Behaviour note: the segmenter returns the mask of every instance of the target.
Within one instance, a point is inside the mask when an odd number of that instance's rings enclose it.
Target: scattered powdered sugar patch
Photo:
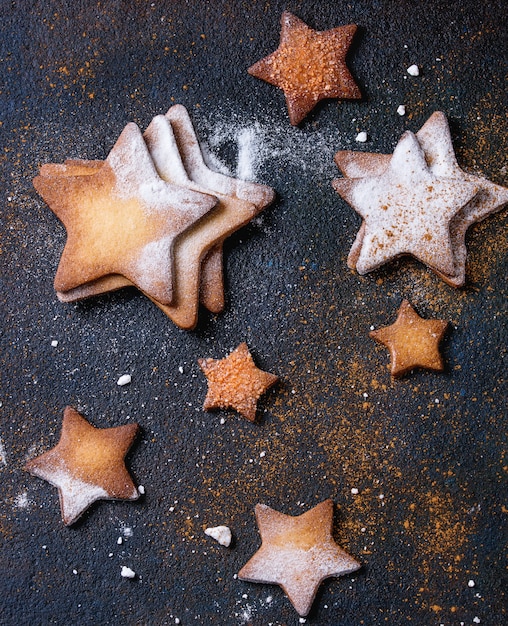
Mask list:
[[[17,509],[25,509],[29,507],[31,503],[31,502],[28,497],[28,493],[25,491],[23,491],[15,497],[14,502],[14,508]]]
[[[231,543],[232,537],[232,533],[228,526],[221,525],[219,526],[206,528],[204,532],[206,535],[211,537],[217,541],[221,546],[229,547]]]
[[[337,150],[350,144],[352,140],[342,138],[337,128],[331,128],[304,133],[300,129],[276,124],[267,119],[261,121],[241,119],[238,114],[224,121],[216,116],[207,121],[208,130],[206,139],[201,146],[204,158],[210,168],[221,173],[249,181],[257,181],[261,170],[270,163],[279,168],[295,167],[301,170],[320,175],[333,175],[335,171],[333,156]],[[216,156],[219,149],[232,145],[237,149],[236,168],[233,172]]]
[[[7,466],[7,459],[4,445],[2,440],[0,437],[0,468],[3,467]]]

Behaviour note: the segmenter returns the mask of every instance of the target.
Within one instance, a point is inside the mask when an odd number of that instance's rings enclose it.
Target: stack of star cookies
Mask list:
[[[332,183],[337,192],[359,213],[363,221],[349,254],[348,265],[362,275],[372,271],[394,258],[403,255],[411,255],[425,264],[449,285],[459,287],[465,284],[467,250],[465,242],[466,232],[469,226],[502,209],[508,202],[508,190],[483,178],[466,173],[459,166],[456,160],[446,117],[442,112],[435,112],[417,133],[405,132],[391,155],[341,151],[335,155],[335,161],[345,178],[335,179]]]
[[[128,286],[135,286],[156,304],[179,327],[190,330],[196,325],[200,303],[211,312],[218,313],[224,308],[223,242],[231,234],[246,224],[275,199],[273,189],[261,184],[242,181],[210,170],[206,164],[187,110],[182,105],[174,105],[166,114],[155,117],[144,133],[133,122],[126,126],[105,161],[96,161],[69,159],[62,164],[44,164],[33,182],[36,189],[67,229],[67,240],[54,281],[55,290],[60,301],[71,302]]]

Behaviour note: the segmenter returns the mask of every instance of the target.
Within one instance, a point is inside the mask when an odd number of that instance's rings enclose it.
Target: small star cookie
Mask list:
[[[254,422],[256,418],[257,402],[260,396],[278,381],[277,376],[257,368],[253,360],[246,343],[242,343],[224,359],[217,360],[212,358],[199,359],[198,363],[206,377],[208,382],[208,392],[204,402],[204,410],[220,408],[233,408],[248,420]]]
[[[280,44],[277,50],[250,67],[248,73],[282,89],[285,95],[291,125],[298,125],[320,100],[327,98],[356,99],[361,98],[360,90],[347,67],[345,59],[358,26],[352,24],[325,31],[315,31],[294,15],[287,11],[282,14]]]
[[[388,348],[391,355],[391,373],[393,377],[400,377],[416,368],[420,368],[435,371],[443,371],[444,365],[439,349],[439,345],[448,327],[448,322],[435,319],[426,320],[421,318],[406,299],[401,304],[396,322],[389,326],[369,332],[371,337]]]
[[[295,517],[283,514],[263,504],[256,505],[255,512],[262,543],[260,548],[239,572],[238,577],[242,580],[259,583],[277,584],[283,589],[299,615],[306,616],[309,612],[320,584],[327,578],[345,575],[357,570],[362,566],[334,542],[332,535],[333,515],[333,502],[328,499],[301,515]]]
[[[139,428],[137,424],[130,424],[117,427],[100,429],[92,426],[73,408],[67,407],[64,412],[60,440],[54,448],[27,462],[24,469],[33,475],[43,479],[58,488],[62,518],[65,525],[72,525],[96,500],[137,500],[139,494],[125,466],[124,459],[138,432]]]

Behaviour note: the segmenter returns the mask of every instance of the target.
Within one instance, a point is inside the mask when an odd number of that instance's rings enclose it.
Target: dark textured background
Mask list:
[[[279,587],[239,582],[234,575],[260,545],[252,508],[259,501],[294,516],[330,496],[336,504],[335,538],[364,565],[359,574],[326,581],[320,589],[308,623],[349,626],[383,624],[454,625],[474,623],[497,626],[505,621],[506,460],[506,213],[495,216],[469,230],[468,287],[455,291],[418,263],[405,259],[362,279],[344,264],[360,218],[334,192],[329,182],[337,173],[331,157],[341,147],[390,153],[404,129],[418,130],[434,110],[443,110],[449,118],[459,164],[507,185],[506,10],[503,2],[378,1],[332,2],[187,1],[123,2],[2,1],[0,22],[1,264],[3,332],[0,364],[0,622],[4,624],[174,624],[283,625],[298,623],[298,617]],[[66,231],[30,185],[41,164],[71,157],[105,158],[126,123],[133,120],[143,128],[175,102],[187,105],[205,147],[234,174],[240,157],[239,172],[276,188],[278,202],[226,244],[227,309],[218,317],[202,312],[195,332],[181,332],[145,298],[131,289],[73,306],[58,303],[52,285]],[[138,421],[143,432],[128,458],[128,466],[147,494],[136,503],[99,502],[72,528],[62,526],[56,488],[21,471],[25,461],[57,443],[64,406],[69,403],[100,428]],[[277,48],[284,8],[320,31],[354,21],[360,28],[347,61],[365,96],[362,102],[323,102],[297,130],[289,125],[282,92],[247,75],[245,68]],[[195,361],[202,356],[222,357],[246,339],[258,365],[280,376],[282,382],[262,398],[255,426],[232,413],[203,413],[206,383]],[[443,346],[446,373],[416,372],[399,382],[390,380],[387,351],[368,337],[369,328],[391,323],[404,296],[425,316],[451,320],[452,328]],[[229,524],[236,538],[229,550],[204,535],[206,525]],[[121,389],[115,382],[122,373],[132,373],[132,384]],[[137,571],[133,582],[120,577],[121,564]],[[368,144],[354,143],[358,129],[368,131]],[[405,74],[412,62],[422,69],[418,79]],[[395,114],[400,103],[407,104],[406,117]]]

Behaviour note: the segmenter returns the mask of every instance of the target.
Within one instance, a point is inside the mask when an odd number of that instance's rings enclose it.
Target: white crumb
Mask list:
[[[179,373],[182,374],[184,373],[184,368],[181,366],[179,366],[178,369]]]
[[[122,545],[123,541],[123,538],[122,537],[118,537],[117,542],[118,545]]]
[[[205,534],[211,537],[217,541],[221,545],[228,547],[230,546],[232,538],[232,534],[230,529],[226,526],[221,525],[216,527],[210,527],[205,529]]]
[[[138,490],[139,494],[144,495],[145,493],[145,489],[143,485],[139,485],[138,488]]]
[[[131,383],[132,377],[131,379],[131,375],[127,374],[125,374],[121,376],[120,377],[117,381],[117,385],[119,386],[123,386]]]
[[[473,623],[478,624],[481,622],[480,618],[476,616],[472,619]]]
[[[365,131],[362,131],[358,133],[355,139],[355,141],[361,143],[365,143],[367,140],[368,139],[367,134]]]
[[[468,587],[473,588],[475,585],[475,581],[471,579],[471,580],[468,581]]]
[[[58,345],[58,340],[52,340],[51,342],[51,346],[53,347],[57,347]]]
[[[413,77],[419,76],[420,72],[419,71],[419,67],[415,64],[414,64],[407,68],[407,73],[411,76],[415,76]]]
[[[351,490],[351,494],[353,495],[357,495],[359,492],[358,488],[352,488]]]
[[[121,573],[121,577],[126,578],[133,579],[136,575],[134,571],[130,568],[126,566],[122,566]]]
[[[396,111],[399,116],[404,116],[406,113],[406,109],[405,105],[399,105]]]

